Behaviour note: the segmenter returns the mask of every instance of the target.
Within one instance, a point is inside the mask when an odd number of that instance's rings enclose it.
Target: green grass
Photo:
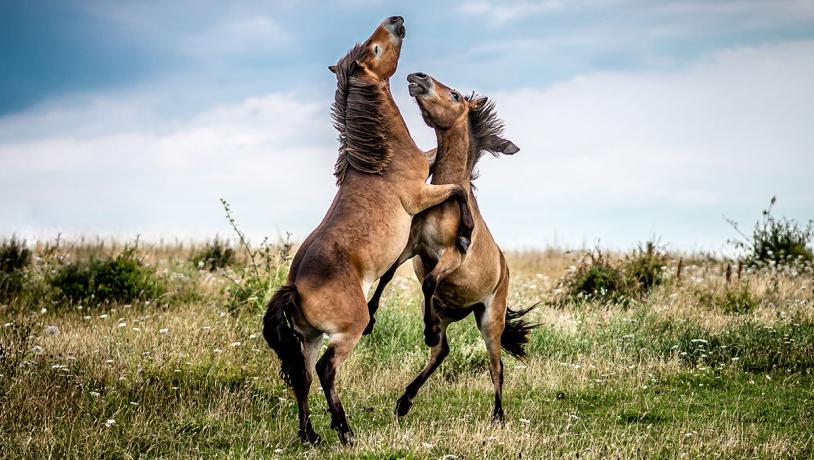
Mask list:
[[[221,277],[190,268],[186,256],[163,256],[149,262],[168,283],[168,295],[158,303],[107,304],[88,311],[38,303],[0,306],[0,458],[86,457],[345,458],[577,458],[638,457],[809,458],[814,454],[814,295],[811,278],[804,276],[776,279],[770,274],[750,274],[749,295],[757,301],[748,312],[713,308],[699,300],[698,292],[720,293],[721,283],[711,266],[688,268],[689,277],[701,278],[688,285],[664,282],[645,298],[620,306],[600,299],[540,307],[533,315],[544,324],[532,333],[527,363],[504,355],[506,424],[497,426],[490,421],[493,395],[482,342],[471,316],[449,328],[451,355],[417,395],[411,413],[401,421],[392,416],[395,401],[425,362],[418,285],[408,270],[387,289],[373,334],[363,338],[339,375],[340,393],[357,438],[355,447],[340,447],[317,383],[311,390],[313,424],[325,441],[319,447],[301,446],[296,437],[296,403],[277,375],[277,361],[260,336],[262,310],[230,311],[232,282],[246,267],[236,267]],[[534,255],[537,265],[513,270],[512,304],[524,305],[552,298],[551,288],[568,263]],[[550,273],[553,281],[546,285],[536,273]]]

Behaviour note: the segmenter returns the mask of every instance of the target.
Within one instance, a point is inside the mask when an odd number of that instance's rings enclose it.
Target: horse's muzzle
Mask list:
[[[404,25],[404,20],[402,16],[392,16],[385,20],[385,27],[392,33],[402,39],[406,36],[406,29]]]
[[[414,73],[407,76],[409,94],[414,97],[428,93],[430,91],[432,84],[430,77],[422,72]]]

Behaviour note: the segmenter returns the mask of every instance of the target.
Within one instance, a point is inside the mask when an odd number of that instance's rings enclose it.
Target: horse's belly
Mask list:
[[[410,215],[405,212],[401,212],[394,216],[381,228],[371,229],[371,236],[375,235],[370,241],[369,260],[362,280],[364,290],[368,286],[378,279],[395,263],[406,248],[410,235],[410,230],[412,219]]]

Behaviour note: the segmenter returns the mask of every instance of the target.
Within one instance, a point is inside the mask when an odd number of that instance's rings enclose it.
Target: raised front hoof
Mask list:
[[[312,429],[304,431],[302,429],[299,434],[300,441],[304,444],[308,444],[316,446],[320,444],[322,440],[320,436]]]
[[[374,318],[371,318],[364,331],[363,330],[363,335],[369,335],[371,334],[374,327],[375,323],[376,322]]]
[[[424,334],[424,340],[426,345],[431,348],[436,346],[440,344],[441,340],[441,332],[439,327],[436,326],[431,329],[425,329]]]
[[[353,432],[349,430],[347,431],[340,431],[338,434],[340,442],[343,446],[353,446],[355,441]]]
[[[470,238],[463,236],[458,236],[456,240],[456,246],[463,254],[467,253],[468,249],[469,248],[471,243]]]
[[[405,416],[409,411],[412,405],[411,401],[406,397],[408,396],[404,395],[398,399],[396,405],[395,411],[395,415],[400,418]]]

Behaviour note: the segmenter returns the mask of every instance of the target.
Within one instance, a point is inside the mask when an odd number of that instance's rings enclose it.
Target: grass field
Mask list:
[[[354,447],[340,447],[320,391],[312,391],[313,422],[325,441],[319,447],[301,446],[296,433],[296,404],[277,374],[279,364],[261,337],[262,301],[281,279],[280,266],[256,293],[235,303],[235,286],[253,276],[245,261],[213,272],[196,269],[187,247],[141,245],[140,259],[155,270],[165,289],[155,298],[90,306],[48,295],[23,297],[0,306],[0,458],[44,457],[413,458],[584,458],[633,457],[814,458],[814,282],[811,270],[746,270],[727,284],[725,262],[700,255],[683,255],[683,277],[676,279],[677,254],[668,261],[665,280],[648,294],[626,302],[583,299],[560,301],[558,281],[574,269],[576,255],[557,250],[508,253],[512,277],[509,303],[516,308],[542,302],[532,317],[543,325],[532,333],[527,363],[507,357],[504,393],[507,422],[501,426],[490,423],[492,395],[484,348],[471,317],[450,327],[451,355],[420,392],[409,415],[399,422],[393,415],[394,403],[428,356],[421,335],[420,288],[407,265],[387,289],[374,334],[363,339],[339,375],[340,392],[357,439]],[[48,276],[49,260],[68,260],[92,253],[114,253],[122,248],[87,243],[55,250],[37,247],[29,281]]]

